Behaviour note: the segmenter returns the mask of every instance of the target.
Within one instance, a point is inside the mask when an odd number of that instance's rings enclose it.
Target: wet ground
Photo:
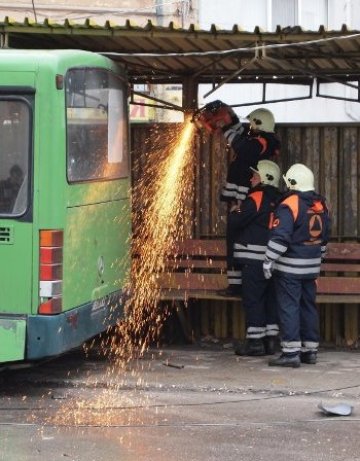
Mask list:
[[[235,356],[230,344],[215,344],[210,341],[196,346],[182,346],[153,349],[142,358],[129,363],[126,370],[113,368],[109,361],[92,353],[87,358],[81,350],[32,368],[26,368],[14,371],[3,371],[0,375],[0,460],[51,461],[65,460],[88,461],[202,461],[206,460],[289,461],[315,460],[340,461],[360,460],[360,352],[327,350],[321,351],[317,365],[303,365],[298,369],[285,369],[267,366],[267,358],[244,358]],[[317,408],[320,402],[326,405],[344,403],[354,407],[350,416],[327,416]]]

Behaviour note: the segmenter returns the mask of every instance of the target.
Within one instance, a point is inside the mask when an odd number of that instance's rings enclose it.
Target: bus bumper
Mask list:
[[[121,292],[117,292],[93,302],[88,303],[74,309],[55,315],[34,315],[28,317],[27,334],[27,343],[26,360],[34,360],[57,355],[79,346],[85,341],[104,331],[109,327],[115,325],[119,319],[123,318],[123,305]]]
[[[0,362],[6,362],[23,360],[25,356],[26,328],[26,318],[15,319],[0,317]]]

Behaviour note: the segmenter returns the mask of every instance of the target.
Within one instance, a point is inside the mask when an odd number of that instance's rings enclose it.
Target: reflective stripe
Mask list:
[[[246,338],[249,339],[260,339],[264,337],[265,337],[265,327],[248,327],[247,329]]]
[[[244,200],[247,196],[247,195],[249,188],[244,186],[237,186],[236,184],[226,183],[221,192],[222,197],[227,197],[234,198],[240,200]]]
[[[270,240],[268,243],[268,247],[272,249],[280,252],[283,253],[287,250],[287,246],[285,246],[273,241],[274,240]]]
[[[317,258],[305,259],[298,258],[280,257],[278,261],[276,262],[281,263],[288,263],[293,265],[297,265],[304,266],[304,265],[313,266],[317,265],[321,263],[321,257]]]
[[[249,326],[247,330],[247,333],[260,332],[265,331],[265,327],[259,327]]]
[[[238,285],[236,286],[242,285],[242,272],[240,271],[231,270],[227,270],[227,276],[228,284],[231,285]]]
[[[234,258],[241,259],[243,258],[246,259],[262,261],[265,259],[265,255],[266,247],[265,245],[256,245],[248,244],[247,246],[240,244],[235,243],[234,246],[234,252],[233,254]]]
[[[227,276],[232,277],[230,276],[234,277],[238,277],[241,278],[242,274],[242,271],[228,270],[227,271]]]
[[[265,252],[266,250],[266,245],[258,245],[252,244],[244,245],[237,243],[235,243],[234,246],[235,249],[244,250],[250,250],[260,252]]]
[[[261,261],[265,260],[265,253],[263,254],[247,252],[243,251],[244,252],[234,252],[233,254],[234,258],[239,259],[245,258],[243,259],[257,260]]]
[[[247,193],[249,189],[248,187],[227,182],[224,186],[223,189],[236,191],[240,192],[244,192]]]
[[[281,341],[281,346],[282,352],[287,353],[293,353],[300,352],[301,350],[301,342],[299,341]]]
[[[279,254],[277,253],[272,252],[272,251],[267,248],[266,253],[265,253],[267,258],[271,260],[276,260],[279,256]]]
[[[224,136],[228,142],[230,145],[234,139],[237,135],[241,135],[244,130],[244,126],[243,128],[241,122],[238,123],[232,126],[227,130],[224,132]]]
[[[283,265],[276,262],[274,265],[274,269],[279,271],[281,272],[294,274],[301,275],[318,275],[320,271],[320,266],[316,267],[309,267],[299,268]]]
[[[317,350],[319,346],[319,342],[308,341],[304,341],[302,350],[305,352],[306,351],[317,351]]]
[[[299,348],[294,348],[282,347],[282,352],[286,354],[294,354],[299,352],[302,350]]]
[[[244,193],[237,193],[236,195],[236,199],[239,200],[243,201],[246,199],[247,195]]]
[[[279,333],[279,326],[276,324],[269,324],[271,325],[266,325],[266,335],[269,336],[277,336]]]

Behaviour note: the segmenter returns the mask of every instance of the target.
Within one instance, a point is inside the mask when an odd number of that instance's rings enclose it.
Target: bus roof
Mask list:
[[[119,68],[112,60],[97,53],[81,50],[33,50],[11,49],[2,49],[0,52],[0,70],[8,69],[10,65],[12,70],[25,71],[34,71],[40,67],[51,67],[55,69],[59,72],[64,72],[67,68],[77,66],[104,66],[112,69]]]

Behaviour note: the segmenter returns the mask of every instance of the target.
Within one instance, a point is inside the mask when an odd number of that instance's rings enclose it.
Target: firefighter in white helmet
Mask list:
[[[279,332],[277,317],[277,304],[272,281],[265,279],[262,266],[265,256],[266,246],[269,236],[269,230],[273,212],[282,195],[279,190],[280,170],[277,164],[269,160],[260,160],[256,168],[252,168],[251,186],[248,196],[241,204],[239,208],[234,208],[229,215],[229,225],[236,235],[236,241],[234,245],[234,260],[242,266],[242,298],[246,316],[246,341],[235,348],[235,353],[239,355],[261,356],[274,353],[276,340]]]
[[[229,208],[234,204],[240,204],[247,196],[250,186],[251,172],[250,167],[255,168],[260,160],[271,160],[276,161],[279,155],[280,147],[280,143],[274,132],[275,123],[273,114],[269,110],[262,108],[254,110],[246,117],[249,121],[249,125],[243,125],[230,107],[228,108],[232,114],[231,123],[221,127],[221,121],[218,123],[227,141],[235,155],[234,156],[228,167],[226,182],[221,191],[220,200],[229,203]],[[235,236],[231,233],[231,229],[227,227],[226,239],[227,243],[227,269],[228,289],[219,292],[225,296],[241,294],[242,279],[241,274],[241,269],[232,258],[234,240]]]
[[[315,364],[317,359],[317,353],[319,342],[319,324],[318,313],[315,301],[316,295],[316,279],[319,275],[321,262],[330,235],[330,223],[328,210],[324,198],[315,192],[313,172],[306,165],[298,163],[291,166],[284,176],[284,180],[288,188],[289,192],[276,209],[263,265],[264,275],[267,278],[273,277],[278,303],[278,310],[280,325],[282,355],[269,361],[269,365],[298,368],[301,363]]]

